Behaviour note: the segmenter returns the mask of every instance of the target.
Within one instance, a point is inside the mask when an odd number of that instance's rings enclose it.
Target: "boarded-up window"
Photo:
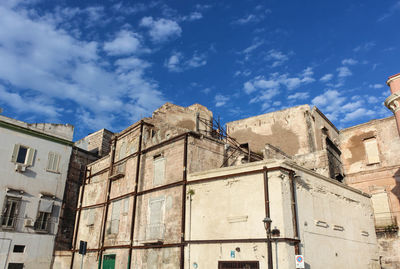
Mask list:
[[[122,214],[125,215],[127,215],[129,211],[129,198],[126,198],[122,200],[123,206]]]
[[[389,201],[388,196],[386,192],[382,192],[380,193],[372,194],[371,201],[372,199],[373,208],[374,210],[376,227],[384,227],[389,225],[394,224],[392,218],[390,210]]]
[[[368,164],[372,164],[379,163],[380,161],[378,148],[376,139],[377,138],[373,137],[364,140],[364,144],[366,153],[367,161]]]
[[[161,156],[154,158],[154,168],[153,185],[155,186],[160,185],[164,183],[165,173],[165,158]]]
[[[95,209],[88,209],[86,212],[87,221],[86,225],[88,226],[92,226],[94,225],[95,217]]]
[[[59,164],[61,156],[57,153],[51,152],[49,152],[48,157],[47,171],[55,172],[59,172]]]
[[[165,199],[163,198],[154,198],[156,199],[151,199],[149,202],[149,219],[146,234],[147,239],[161,239],[163,238],[164,226],[163,220],[164,216],[164,203]]]
[[[121,201],[119,200],[112,203],[111,224],[111,234],[117,234],[119,229],[119,225],[120,211]]]

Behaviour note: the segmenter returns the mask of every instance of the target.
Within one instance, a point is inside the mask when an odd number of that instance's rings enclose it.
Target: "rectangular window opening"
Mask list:
[[[368,165],[380,163],[379,151],[378,148],[377,141],[375,137],[371,137],[371,138],[364,139],[364,145],[366,154],[367,162]]]
[[[6,197],[5,205],[1,216],[1,224],[3,228],[13,229],[14,228],[17,221],[18,215],[19,206],[20,202],[20,198],[8,197]]]
[[[23,253],[25,249],[25,245],[14,245],[13,252],[16,253]]]

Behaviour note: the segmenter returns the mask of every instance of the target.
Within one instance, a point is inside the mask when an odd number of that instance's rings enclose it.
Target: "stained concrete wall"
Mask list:
[[[340,134],[340,147],[342,151],[343,163],[346,175],[345,182],[349,185],[361,190],[372,195],[383,194],[383,198],[387,196],[387,202],[388,208],[387,212],[382,212],[382,205],[377,205],[375,216],[378,235],[378,240],[384,268],[400,268],[400,252],[389,251],[396,248],[400,241],[398,229],[391,229],[400,226],[400,157],[398,153],[400,150],[400,138],[397,133],[395,117],[390,117],[385,119],[375,120],[342,130]],[[379,161],[369,165],[365,144],[367,138],[375,138],[377,145]],[[390,240],[385,239],[389,236]]]
[[[264,187],[264,179],[262,171],[252,174],[247,173],[261,169],[265,166],[270,168],[282,166],[296,172],[295,186],[296,206],[298,213],[298,223],[300,239],[300,251],[304,256],[308,268],[378,268],[378,257],[371,202],[368,196],[359,191],[303,168],[293,163],[283,162],[267,162],[263,161],[239,166],[190,174],[188,180],[189,195],[186,210],[186,239],[193,242],[186,247],[186,269],[195,263],[201,268],[217,268],[218,261],[259,261],[261,269],[266,267],[266,244],[255,241],[266,237],[262,220],[265,216]],[[283,170],[268,172],[270,207],[272,226],[280,229],[280,238],[293,238],[294,233],[290,200],[291,194],[288,173]],[[294,248],[290,243],[280,242],[273,244],[273,259],[275,268],[294,268]],[[196,182],[196,180],[219,177],[218,180],[207,180],[203,182]],[[234,242],[219,242],[223,239]],[[247,239],[245,243],[237,239]],[[229,255],[234,252],[234,259]],[[357,248],[357,256],[353,253]]]
[[[10,195],[20,197],[20,205],[14,230],[0,229],[0,242],[1,248],[0,267],[6,267],[8,263],[24,263],[24,268],[50,268],[55,238],[58,229],[60,213],[69,162],[73,142],[64,139],[72,139],[73,133],[73,127],[69,125],[45,124],[30,124],[0,116],[1,125],[0,130],[0,160],[2,164],[0,170],[2,177],[0,184],[0,207],[3,211],[6,200],[6,196]],[[39,203],[43,194],[53,197],[53,206],[50,221],[49,233],[41,233],[32,226],[25,225],[25,221],[31,220],[33,224],[38,215]],[[15,163],[11,161],[15,143],[35,149],[33,164],[27,167],[25,172],[15,172]],[[47,171],[49,152],[54,152],[60,154],[59,171],[55,172]],[[24,253],[13,253],[13,245],[25,245]],[[20,190],[15,193],[9,189]],[[62,143],[56,142],[62,139]],[[9,127],[4,127],[3,123]]]

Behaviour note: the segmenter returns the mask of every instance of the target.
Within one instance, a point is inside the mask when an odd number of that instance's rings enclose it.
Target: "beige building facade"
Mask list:
[[[267,114],[247,121],[254,125],[253,135],[240,136],[241,129],[248,130],[247,123],[228,124],[228,131],[213,123],[212,112],[200,105],[182,107],[167,103],[153,113],[152,118],[145,118],[112,137],[109,154],[87,166],[78,201],[72,250],[56,251],[53,268],[79,268],[81,260],[78,250],[80,240],[87,242],[88,253],[83,257],[84,268],[230,268],[243,265],[247,268],[265,268],[267,264],[282,268],[293,267],[295,254],[303,254],[306,262],[314,268],[332,268],[336,265],[352,264],[352,268],[376,268],[378,257],[371,202],[369,196],[341,183],[342,177],[341,153],[337,146],[339,133],[318,109],[301,106],[275,115]],[[269,138],[268,132],[274,135],[289,133],[296,146],[288,153],[284,151],[285,140],[259,140],[265,136]],[[269,228],[274,236],[267,235],[262,220],[267,217],[273,220]],[[349,252],[355,247],[364,254],[355,259]],[[296,125],[301,120],[313,129],[303,128],[301,133]],[[269,123],[278,119],[287,125],[277,122],[276,127],[269,130]],[[326,254],[326,259],[319,260],[320,254]]]

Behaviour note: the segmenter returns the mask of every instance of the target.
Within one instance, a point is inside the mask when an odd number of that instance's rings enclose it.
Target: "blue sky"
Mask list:
[[[390,94],[385,82],[388,76],[399,73],[400,37],[396,30],[400,24],[400,1],[311,1],[144,1],[123,1],[1,0],[0,5],[0,105],[3,109],[3,115],[30,122],[45,122],[68,123],[75,125],[75,140],[101,128],[120,131],[168,101],[183,106],[199,103],[206,106],[226,122],[302,104],[317,105],[340,129],[392,114],[382,103]]]

